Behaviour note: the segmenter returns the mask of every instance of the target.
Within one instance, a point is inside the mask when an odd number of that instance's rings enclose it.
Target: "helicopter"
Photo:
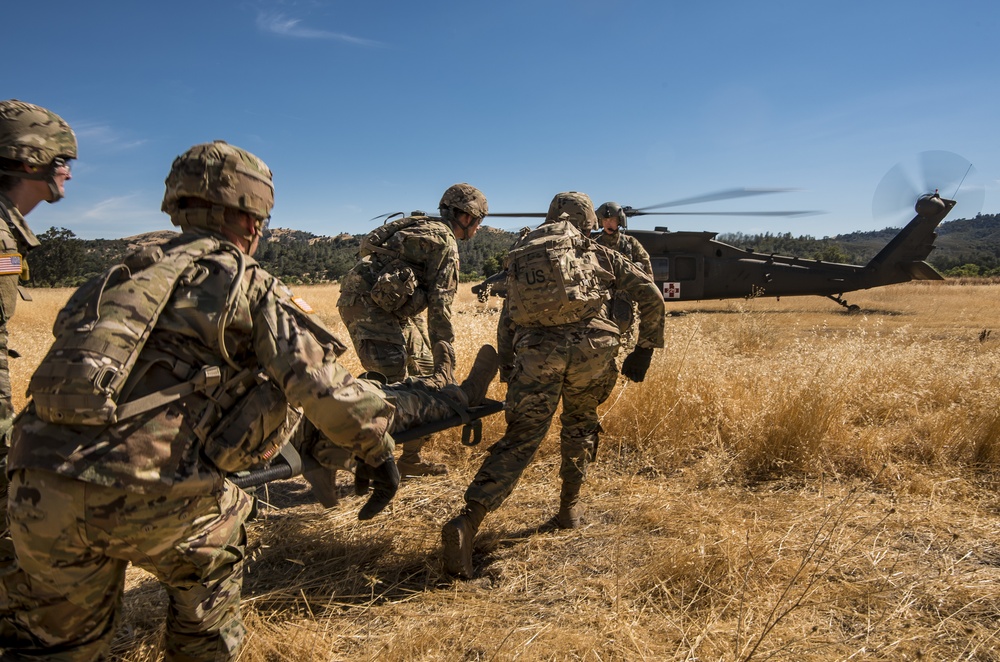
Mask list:
[[[735,247],[715,239],[718,233],[706,231],[670,231],[662,226],[651,230],[621,230],[637,239],[650,255],[654,281],[666,301],[715,300],[737,298],[819,295],[827,297],[853,314],[861,309],[843,299],[844,293],[915,280],[943,280],[943,276],[925,261],[934,248],[937,227],[954,207],[957,201],[944,198],[936,191],[917,197],[914,217],[867,265],[856,265],[780,255]],[[819,212],[792,211],[764,212],[658,212],[652,210],[677,205],[785,191],[792,189],[732,189],[643,208],[621,207],[625,217],[676,213],[714,215],[800,216]],[[501,271],[471,289],[484,302],[489,295],[505,296],[506,271]],[[523,214],[490,214],[511,217],[542,217],[546,214],[527,213]]]

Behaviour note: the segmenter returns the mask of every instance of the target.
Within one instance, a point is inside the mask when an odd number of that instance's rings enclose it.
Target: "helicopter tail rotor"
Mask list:
[[[938,193],[943,197],[959,201],[953,214],[957,218],[972,218],[981,211],[985,198],[985,187],[979,179],[977,171],[969,161],[955,153],[941,150],[920,152],[913,161],[898,163],[886,173],[875,190],[872,205],[872,212],[875,219],[895,226],[905,223],[913,213],[915,201],[922,195]]]

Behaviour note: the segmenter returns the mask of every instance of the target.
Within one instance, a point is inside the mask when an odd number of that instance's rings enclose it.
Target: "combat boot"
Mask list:
[[[453,346],[448,341],[437,341],[432,348],[432,353],[434,364],[433,374],[426,380],[429,387],[441,389],[449,385],[455,384],[454,367],[456,363],[456,356]]]
[[[563,482],[560,497],[560,507],[556,519],[556,523],[559,528],[566,529],[575,529],[580,527],[581,523],[581,517],[583,509],[579,502],[579,494],[581,487],[581,483],[573,483]]]
[[[397,468],[402,476],[435,476],[447,474],[447,467],[443,464],[423,461],[420,455],[420,451],[430,438],[426,438],[402,443],[403,451],[397,463]]]
[[[472,556],[474,540],[480,525],[486,513],[486,508],[481,503],[474,501],[468,501],[461,514],[446,523],[442,529],[442,542],[444,569],[450,574],[468,579],[473,578],[473,567]]]
[[[496,349],[490,345],[484,345],[480,349],[474,362],[473,366],[465,380],[461,383],[460,388],[466,397],[470,408],[481,405],[485,397],[489,386],[499,369],[499,359]]]
[[[325,508],[332,508],[337,506],[339,502],[339,491],[336,480],[336,469],[329,469],[324,467],[320,467],[315,469],[304,471],[302,475],[311,487],[311,491],[319,503]]]

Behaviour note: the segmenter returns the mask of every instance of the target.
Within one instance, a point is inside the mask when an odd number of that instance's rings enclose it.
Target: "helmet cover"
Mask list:
[[[77,158],[77,142],[75,134],[68,124],[58,115],[42,107],[14,99],[0,101],[0,157],[38,167],[49,166],[57,156],[72,160]]]
[[[165,192],[161,210],[169,214],[175,225],[181,225],[180,216],[185,216],[178,202],[184,198],[197,198],[222,207],[241,210],[260,220],[268,218],[274,203],[274,191],[271,171],[261,159],[251,153],[220,140],[209,143],[198,144],[176,158],[165,181]],[[217,221],[210,221],[217,228]]]
[[[458,183],[448,188],[444,193],[439,204],[439,208],[454,208],[469,214],[478,219],[485,217],[488,213],[488,206],[486,198],[480,190],[466,183]]]
[[[597,227],[597,220],[592,202],[589,196],[584,193],[571,191],[557,194],[553,199],[551,203],[545,219],[544,223],[556,222],[565,220],[570,222],[584,233],[589,233]]]

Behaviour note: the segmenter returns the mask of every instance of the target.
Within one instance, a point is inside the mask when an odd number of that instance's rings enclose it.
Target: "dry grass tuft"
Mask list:
[[[387,513],[364,525],[355,519],[360,504],[345,473],[341,506],[327,511],[316,505],[302,481],[274,482],[261,496],[266,505],[250,526],[243,608],[249,634],[241,660],[861,660],[1000,660],[1000,497],[1000,382],[1000,333],[995,332],[1000,283],[954,283],[911,283],[848,296],[864,310],[851,316],[824,298],[694,303],[667,322],[668,350],[657,353],[646,383],[621,383],[600,411],[605,434],[583,496],[587,511],[583,529],[565,532],[545,527],[558,502],[558,423],[504,507],[487,517],[475,547],[476,580],[454,582],[440,571],[439,527],[456,512],[486,448],[503,434],[502,415],[485,422],[483,448],[462,448],[457,429],[436,435],[427,455],[450,466],[449,476],[406,481]],[[151,577],[130,570],[123,626],[114,645],[117,660],[158,660],[164,597]],[[38,291],[12,321],[13,346],[26,356],[11,363],[17,394],[48,346],[50,321],[69,291]],[[494,342],[497,310],[463,289],[455,306],[459,363],[467,367],[481,344]],[[299,288],[327,324],[346,338],[335,308],[336,286]],[[503,385],[495,382],[489,395],[502,399]],[[356,373],[357,361],[350,352],[343,362]]]

